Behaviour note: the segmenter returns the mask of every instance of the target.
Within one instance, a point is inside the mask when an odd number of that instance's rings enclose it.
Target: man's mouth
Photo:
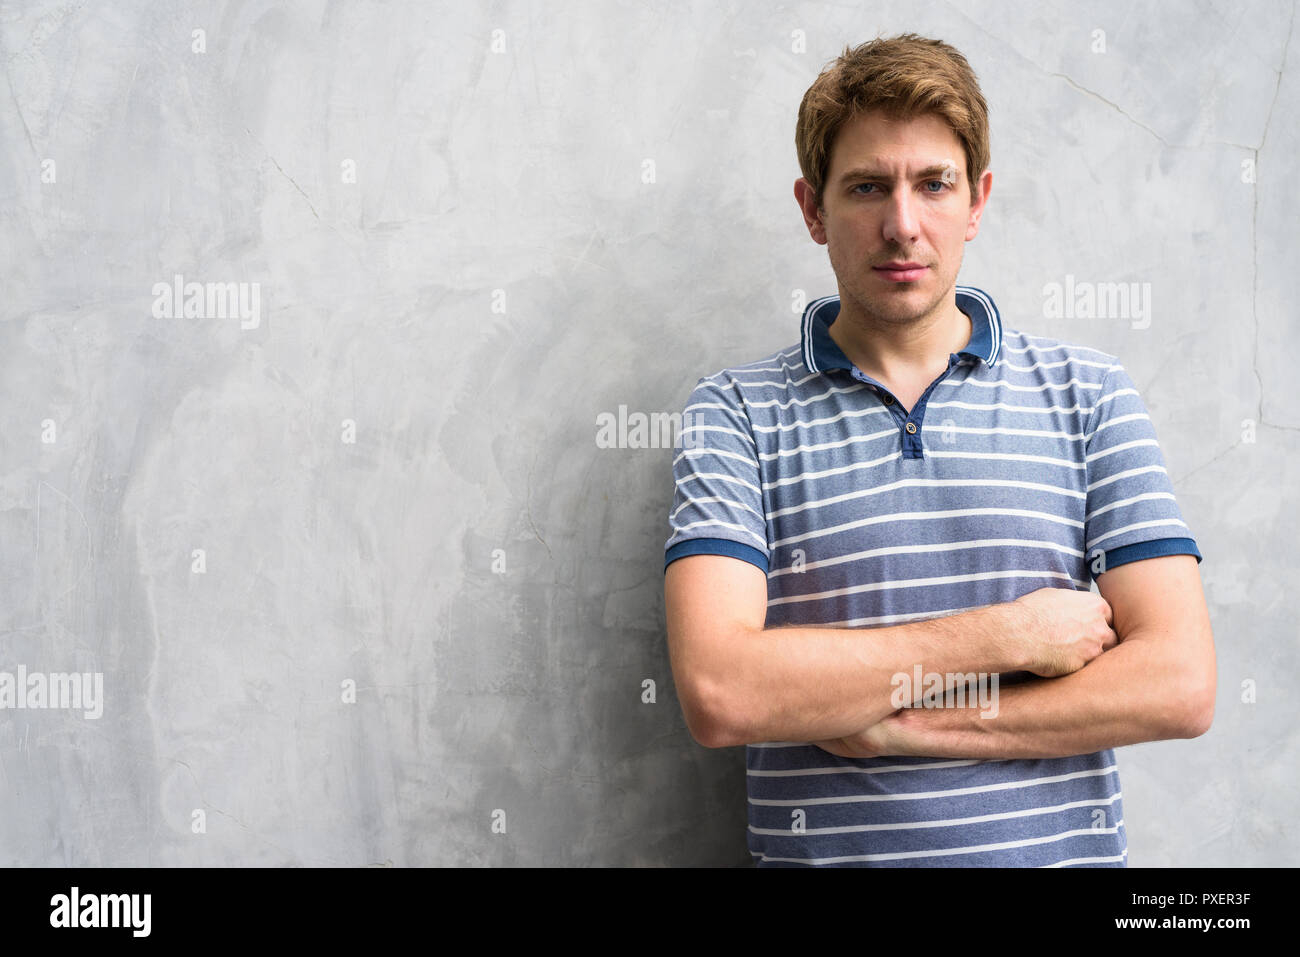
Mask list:
[[[922,264],[910,261],[903,262],[899,261],[892,261],[881,265],[873,267],[873,271],[890,281],[897,282],[908,282],[920,279],[925,273],[928,268]]]

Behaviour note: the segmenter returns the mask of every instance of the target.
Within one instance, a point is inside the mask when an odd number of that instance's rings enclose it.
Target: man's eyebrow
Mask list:
[[[889,181],[892,177],[883,171],[875,168],[867,167],[859,167],[846,171],[840,178],[840,184],[853,180]],[[941,179],[946,170],[951,168],[947,162],[928,166],[917,173],[915,179]]]

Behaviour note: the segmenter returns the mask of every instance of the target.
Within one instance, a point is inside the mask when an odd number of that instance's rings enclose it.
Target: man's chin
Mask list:
[[[937,303],[928,290],[912,289],[908,290],[898,289],[892,290],[876,291],[864,298],[864,304],[881,319],[894,323],[905,324],[920,320],[931,312]]]

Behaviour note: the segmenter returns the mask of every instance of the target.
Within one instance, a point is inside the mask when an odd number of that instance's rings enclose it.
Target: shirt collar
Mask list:
[[[853,369],[854,367],[830,335],[829,327],[838,315],[840,304],[839,295],[820,298],[809,303],[803,314],[802,325],[802,354],[805,365],[813,372],[824,372],[834,368]],[[982,361],[991,366],[995,365],[999,357],[1002,337],[1002,325],[997,308],[988,294],[973,286],[956,285],[955,289],[958,308],[971,318],[972,334],[967,346],[958,353]]]

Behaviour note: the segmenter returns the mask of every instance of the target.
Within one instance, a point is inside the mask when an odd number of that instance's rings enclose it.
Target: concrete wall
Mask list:
[[[678,411],[698,377],[795,343],[798,299],[836,290],[825,250],[808,239],[792,195],[796,106],[821,67],[847,44],[909,29],[949,40],[971,59],[991,105],[994,197],[960,277],[993,293],[1008,326],[1118,353],[1150,408],[1184,515],[1196,536],[1219,650],[1219,712],[1207,736],[1120,751],[1131,865],[1280,865],[1297,861],[1292,801],[1297,781],[1297,497],[1300,397],[1295,388],[1300,61],[1293,2],[654,3],[4,2],[0,21],[6,78],[0,109],[0,671],[102,673],[101,716],[64,708],[0,710],[0,863],[12,865],[747,865],[743,749],[707,750],[691,740],[675,697],[664,638],[662,558],[672,486],[669,449],[598,448],[600,413]],[[1045,317],[1043,286],[1075,280],[1151,283],[1152,322]],[[249,311],[187,313],[158,288],[180,281],[235,284]]]

